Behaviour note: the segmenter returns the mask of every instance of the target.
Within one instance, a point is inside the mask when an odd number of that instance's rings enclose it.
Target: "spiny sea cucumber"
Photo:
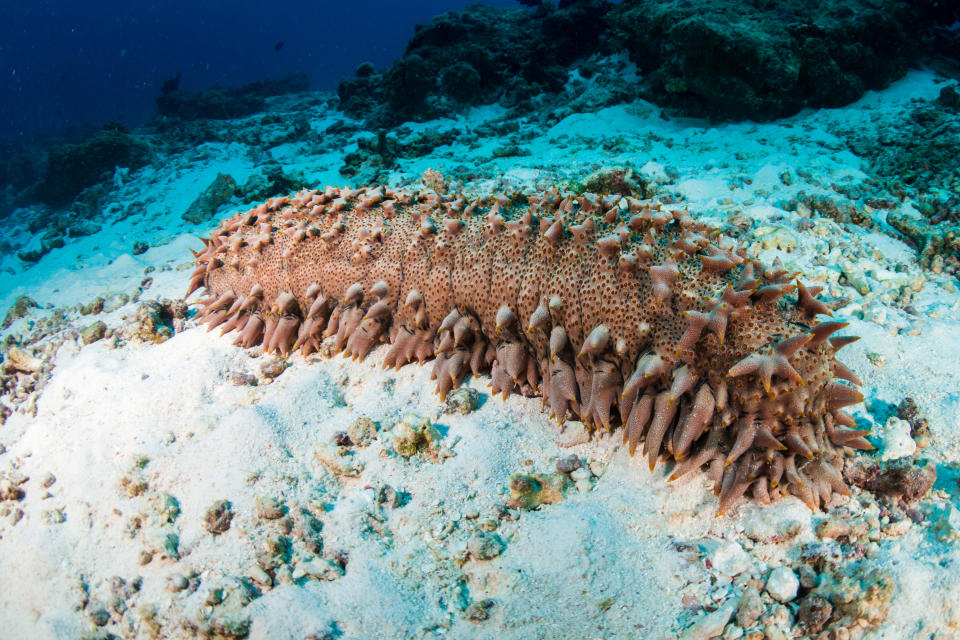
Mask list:
[[[390,341],[385,367],[436,358],[432,371],[442,397],[469,373],[491,372],[493,393],[540,394],[558,421],[577,416],[591,429],[621,427],[631,455],[642,439],[651,470],[658,460],[673,461],[672,479],[705,465],[719,497],[719,513],[727,512],[747,491],[762,503],[793,493],[815,510],[835,493],[849,494],[840,472],[845,454],[872,447],[843,408],[864,399],[856,389],[834,378],[860,385],[856,376],[835,358],[836,351],[857,338],[833,335],[847,323],[815,318],[832,314],[815,287],[807,288],[777,262],[766,268],[724,236],[679,210],[631,198],[559,193],[497,195],[473,200],[426,190],[414,193],[382,187],[358,189],[329,187],[274,199],[223,221],[195,256],[196,266],[187,295],[204,286],[209,294],[197,315],[212,328],[240,332],[236,343],[248,348],[262,343],[265,352],[316,351],[325,338],[334,337],[335,349],[361,359],[379,342]]]

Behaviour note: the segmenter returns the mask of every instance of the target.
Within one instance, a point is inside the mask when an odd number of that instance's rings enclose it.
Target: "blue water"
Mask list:
[[[313,88],[334,90],[339,79],[351,75],[358,64],[367,60],[382,68],[402,54],[416,23],[426,23],[435,15],[467,6],[470,0],[426,0],[276,1],[238,0],[233,2],[110,0],[75,2],[67,0],[0,0],[0,108],[0,140],[28,139],[44,133],[55,133],[87,123],[97,125],[112,119],[135,127],[152,115],[163,81],[181,72],[180,89],[194,92],[214,85],[233,86],[295,72],[306,72]],[[487,0],[487,5],[520,7],[514,0]]]

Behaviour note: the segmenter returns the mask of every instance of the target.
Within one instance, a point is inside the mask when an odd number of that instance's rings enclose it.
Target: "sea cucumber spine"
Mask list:
[[[198,313],[203,323],[238,333],[237,344],[285,353],[295,348],[307,355],[332,336],[334,349],[361,359],[380,341],[390,342],[385,367],[436,358],[432,370],[442,396],[471,373],[490,372],[494,393],[540,394],[558,421],[577,416],[593,429],[621,427],[631,455],[641,441],[651,469],[660,459],[674,462],[672,478],[705,465],[720,497],[719,511],[726,511],[748,491],[762,503],[792,493],[815,509],[845,487],[840,475],[843,457],[852,450],[871,447],[844,408],[863,399],[853,386],[858,378],[834,357],[837,350],[854,338],[834,336],[846,323],[815,320],[830,309],[779,263],[765,267],[721,235],[681,210],[631,198],[566,193],[502,194],[472,200],[425,190],[415,194],[383,187],[356,189],[330,187],[272,200],[222,222],[199,251],[188,294],[202,287],[209,293]]]

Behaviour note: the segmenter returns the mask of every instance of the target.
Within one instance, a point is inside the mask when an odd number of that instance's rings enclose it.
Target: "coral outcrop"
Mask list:
[[[265,110],[265,99],[274,96],[307,91],[309,84],[307,76],[301,72],[277,78],[271,78],[251,83],[238,88],[224,88],[216,86],[194,94],[181,90],[175,86],[167,87],[156,100],[159,115],[184,120],[209,119],[229,119],[247,116]]]
[[[544,105],[564,93],[573,77],[589,78],[597,70],[603,78],[618,74],[597,64],[599,58],[625,52],[642,72],[622,88],[605,80],[617,102],[628,102],[640,94],[657,104],[686,115],[721,120],[768,120],[790,115],[805,107],[835,107],[850,103],[869,90],[880,89],[902,76],[910,65],[933,55],[954,67],[958,48],[952,25],[957,11],[933,0],[782,0],[776,3],[763,0],[624,0],[618,4],[599,0],[553,3],[523,2],[537,8],[530,10],[474,5],[438,16],[426,25],[418,25],[403,56],[379,73],[369,62],[337,85],[341,108],[351,116],[367,118],[369,125],[387,126],[449,114],[460,107],[497,101],[507,106]],[[599,93],[596,81],[590,93]]]
[[[188,222],[198,224],[210,219],[219,207],[227,203],[237,192],[237,185],[230,174],[218,173],[216,177],[198,197],[191,203],[186,212],[182,213],[182,218]]]
[[[456,106],[488,103],[498,100],[511,104],[561,90],[568,79],[568,68],[575,60],[589,56],[600,48],[600,37],[604,29],[603,17],[613,4],[603,0],[590,0],[532,11],[473,4],[461,10],[440,15],[425,25],[418,25],[404,55],[379,74],[369,62],[360,66],[354,77],[341,80],[337,90],[342,110],[355,117],[364,117],[380,124],[393,125],[408,119],[420,119],[446,113]]]
[[[900,200],[908,200],[912,206],[888,212],[886,221],[917,247],[922,266],[938,271],[960,274],[960,198],[957,194],[957,187],[960,183],[960,158],[956,152],[960,138],[960,92],[955,82],[944,86],[936,100],[914,101],[909,109],[880,120],[875,130],[853,129],[846,135],[852,151],[864,158],[883,189]]]
[[[826,2],[788,0],[774,3],[758,0],[746,2],[625,0],[607,15],[612,45],[625,47],[644,72],[646,91],[655,102],[678,109],[686,114],[717,119],[770,119],[789,115],[804,107],[835,107],[854,101],[869,89],[879,89],[901,76],[922,48],[922,32],[943,17],[923,1],[903,2],[892,0],[833,0]]]
[[[104,129],[79,144],[65,144],[52,147],[49,151],[44,178],[33,189],[38,200],[55,207],[61,207],[67,204],[85,189],[97,183],[113,173],[117,166],[135,170],[149,163],[152,152],[148,144],[139,137],[118,129]]]
[[[494,393],[540,395],[558,421],[578,416],[591,430],[620,428],[631,455],[639,446],[651,469],[661,460],[673,465],[671,479],[705,466],[719,496],[719,512],[726,512],[747,492],[762,503],[793,493],[814,509],[847,490],[840,472],[845,454],[871,447],[844,408],[861,401],[857,377],[834,355],[856,338],[836,335],[847,324],[829,319],[830,308],[780,264],[765,266],[684,211],[629,197],[559,193],[495,195],[469,201],[457,194],[413,193],[383,187],[358,189],[328,187],[271,200],[222,222],[203,243],[188,291],[207,290],[198,315],[202,323],[237,333],[237,344],[285,354],[296,349],[307,355],[332,337],[335,350],[362,359],[380,342],[390,342],[383,366],[395,367],[431,359],[439,393],[444,396],[470,373],[490,372]]]

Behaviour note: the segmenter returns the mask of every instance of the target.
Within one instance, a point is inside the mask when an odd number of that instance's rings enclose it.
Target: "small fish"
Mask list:
[[[284,42],[282,41],[278,41],[274,46],[273,48],[275,52],[279,52],[284,46]]]

